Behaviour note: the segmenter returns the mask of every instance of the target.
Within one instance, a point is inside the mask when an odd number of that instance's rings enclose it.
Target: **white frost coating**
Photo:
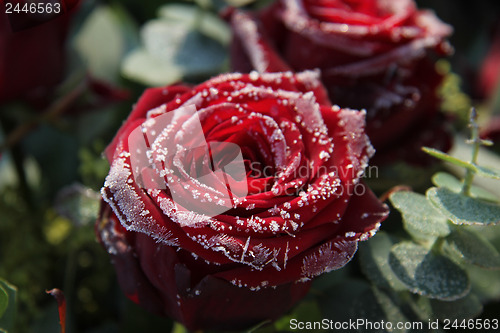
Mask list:
[[[339,240],[341,241],[327,243],[320,246],[316,252],[304,258],[301,269],[302,277],[306,279],[312,278],[314,277],[342,267],[350,261],[354,255],[357,249],[357,241],[353,241]]]
[[[222,206],[226,204],[215,187],[213,193],[189,173],[189,166],[182,165],[187,153],[186,147],[179,143],[192,139],[192,133],[196,131],[197,124],[211,117],[237,124],[240,118],[247,117],[260,127],[269,141],[264,143],[263,151],[270,148],[273,159],[278,166],[299,166],[304,157],[297,150],[292,155],[287,150],[287,138],[302,140],[296,133],[289,133],[290,129],[302,133],[309,132],[320,146],[313,157],[328,160],[334,146],[322,118],[320,108],[312,92],[306,94],[281,90],[273,90],[265,86],[255,87],[245,82],[231,82],[237,91],[231,92],[207,88],[191,99],[190,103],[202,105],[200,99],[220,94],[233,99],[232,103],[218,104],[219,109],[210,106],[196,111],[197,120],[191,117],[180,118],[159,129],[161,109],[155,111],[156,118],[147,120],[143,126],[147,129],[143,134],[152,140],[152,151],[149,156],[154,162],[165,181],[186,179],[190,181],[170,189],[189,194],[189,199],[195,202],[204,200],[212,206]],[[205,214],[183,210],[170,194],[160,189],[147,189],[149,196],[156,201],[163,214],[182,227],[211,227],[210,233],[188,234],[191,239],[207,249],[222,254],[234,262],[247,265],[257,270],[272,266],[279,271],[286,268],[291,244],[286,240],[286,245],[275,249],[267,239],[261,243],[251,232],[273,235],[280,234],[293,240],[293,233],[305,224],[293,210],[304,205],[317,210],[315,203],[319,200],[325,200],[337,192],[340,180],[335,173],[323,175],[318,174],[314,183],[301,193],[300,202],[286,202],[268,210],[274,217],[253,215],[247,218],[238,218],[233,225],[224,224]],[[122,167],[113,165],[114,171],[128,172],[127,177],[108,176],[103,195],[127,229],[144,232],[151,235],[158,228],[136,192],[136,187],[113,188],[112,182],[127,184],[131,181],[130,169],[122,158]],[[356,243],[340,242],[320,247],[320,251],[310,255],[304,259],[302,270],[305,279],[342,266],[349,261],[356,249]],[[250,112],[244,101],[249,99],[270,98],[281,100],[292,117],[299,117],[297,125],[291,121],[279,125],[272,116],[273,109],[262,113]],[[282,79],[300,81],[288,73],[259,74],[253,73],[253,80],[277,82]],[[255,203],[243,196],[234,200],[234,209],[238,203],[250,213],[255,207]],[[304,85],[313,87],[317,79],[317,73],[309,72],[301,77]],[[285,186],[295,186],[295,192],[306,188],[308,182],[285,182]],[[208,84],[235,79],[228,75],[224,75],[208,82]],[[132,210],[127,204],[119,203],[127,196],[133,198]],[[174,151],[172,168],[166,168],[165,163]],[[241,114],[230,113],[225,119],[224,107]],[[282,177],[293,170],[280,170],[275,168]],[[359,141],[355,132],[349,139],[353,143]],[[350,114],[345,116],[347,125],[353,120]],[[168,238],[172,235],[165,231],[165,236],[155,238]],[[178,246],[176,238],[169,243]],[[352,147],[352,156],[359,150]],[[313,168],[323,161],[316,160]],[[225,234],[231,231],[239,236]],[[204,167],[209,165],[208,159],[204,162]],[[280,193],[281,188],[271,188]],[[292,242],[291,248],[298,248]],[[243,99],[239,105],[238,98]]]
[[[131,185],[129,185],[128,180],[132,175],[129,164],[125,163],[125,158],[117,158],[113,163],[106,178],[104,186],[101,191],[103,199],[108,203],[122,224],[127,230],[141,232],[150,236],[158,242],[172,246],[179,246],[178,239],[173,237],[172,232],[168,230],[163,226],[158,226],[145,207],[144,203]]]
[[[235,35],[237,35],[250,58],[252,63],[258,72],[265,72],[269,64],[265,53],[259,40],[260,38],[258,28],[256,22],[247,14],[240,12],[235,12],[232,18]]]
[[[319,69],[315,69],[313,70],[306,70],[302,72],[297,73],[295,76],[297,79],[297,81],[303,84],[307,90],[312,90],[316,88],[321,85],[320,76],[320,71]]]
[[[323,118],[321,114],[320,108],[313,93],[309,92],[302,95],[298,98],[294,100],[296,106],[297,114],[302,118],[301,125],[305,127],[308,132],[313,133],[318,137],[321,136],[327,136],[328,133],[326,125],[324,123]]]
[[[245,167],[240,148],[237,144],[216,142],[207,143],[201,124],[200,115],[219,117],[212,107],[206,108],[199,112],[196,107],[204,101],[219,94],[217,89],[210,87],[196,95],[176,109],[160,115],[160,110],[154,109],[149,112],[154,113],[157,117],[145,121],[141,126],[131,132],[128,139],[130,147],[134,147],[131,159],[132,169],[138,186],[147,190],[153,189],[157,190],[169,188],[171,197],[175,205],[175,210],[163,201],[159,203],[163,212],[182,227],[201,227],[211,223],[210,218],[225,212],[235,206],[228,189],[232,189],[235,194],[244,197],[248,192],[248,188],[243,186],[245,178]],[[212,170],[219,161],[211,161],[210,149],[217,151],[224,151],[234,158],[221,169]],[[202,159],[190,163],[201,162],[202,170],[201,175],[190,165],[185,164],[188,154],[194,154]]]
[[[280,249],[273,248],[272,250],[266,247],[261,243],[254,246],[250,246],[251,237],[249,235],[244,244],[234,237],[226,234],[222,233],[208,238],[199,236],[192,239],[198,242],[206,248],[214,251],[223,253],[228,259],[235,262],[248,265],[257,270],[262,270],[266,265],[270,264],[278,270],[281,270],[277,262]]]
[[[364,110],[358,111],[347,109],[341,109],[339,116],[342,126],[344,130],[342,134],[347,142],[347,156],[352,165],[354,180],[361,178],[366,167],[367,167],[369,158],[373,156],[375,150],[371,144],[368,137],[364,132],[365,118],[366,113]]]

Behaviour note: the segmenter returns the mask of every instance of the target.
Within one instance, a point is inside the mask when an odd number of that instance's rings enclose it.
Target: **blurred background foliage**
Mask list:
[[[51,103],[41,112],[23,99],[0,104],[1,129],[0,190],[0,327],[11,332],[57,332],[59,327],[56,301],[43,291],[57,287],[64,291],[68,306],[67,317],[68,332],[184,332],[183,328],[170,320],[149,314],[125,298],[120,291],[108,256],[95,240],[94,223],[99,208],[99,192],[109,168],[102,152],[130,111],[133,104],[147,86],[170,84],[181,81],[196,83],[218,73],[229,70],[228,51],[231,36],[228,26],[218,15],[228,5],[254,9],[267,5],[271,0],[205,0],[185,1],[83,0],[74,16],[66,46],[67,60],[64,79],[55,92]],[[421,240],[412,241],[411,217],[402,223],[403,207],[413,200],[391,197],[392,213],[375,239],[364,244],[352,264],[317,279],[308,297],[288,315],[272,325],[255,328],[259,332],[288,331],[289,319],[310,320],[328,318],[338,322],[366,315],[372,320],[424,320],[428,318],[500,318],[500,271],[480,269],[469,263],[445,261],[458,267],[455,279],[459,280],[464,269],[474,292],[453,302],[430,298],[409,280],[391,275],[390,263],[376,259],[390,257],[389,250],[400,240],[408,240],[392,253],[392,258],[409,253],[422,253]],[[487,124],[492,116],[500,114],[500,90],[488,97],[477,88],[477,74],[492,41],[494,31],[500,24],[500,3],[495,0],[477,2],[450,0],[434,1],[418,0],[419,8],[433,8],[442,20],[454,26],[455,32],[450,40],[456,51],[452,58],[437,65],[447,76],[442,89],[443,111],[452,115],[459,142],[467,132],[468,109],[473,104],[480,113],[479,124]],[[409,185],[421,193],[432,186],[431,176],[438,171],[461,172],[442,165],[430,170],[416,169],[403,164],[380,170],[379,178],[368,180],[380,196],[384,190],[399,184]],[[498,227],[489,228],[467,227],[489,241],[497,252],[500,248],[500,232]],[[459,235],[448,243],[448,251],[457,251],[456,243],[463,238]],[[387,276],[376,276],[374,267],[383,270]],[[496,183],[492,195],[498,200],[500,194]],[[430,230],[430,237],[449,235]],[[469,148],[460,146],[454,153],[459,155]],[[498,155],[493,154],[492,162],[498,163]],[[489,150],[499,152],[499,146]],[[432,265],[443,265],[442,260]]]

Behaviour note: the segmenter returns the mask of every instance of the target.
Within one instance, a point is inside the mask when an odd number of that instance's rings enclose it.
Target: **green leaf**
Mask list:
[[[391,248],[397,241],[387,233],[379,231],[373,238],[366,242],[360,243],[360,252],[359,256],[361,269],[367,278],[373,283],[380,288],[389,289],[393,289],[397,291],[401,291],[406,290],[406,286],[400,281],[392,271],[389,264],[389,256]]]
[[[452,175],[448,173],[442,172],[437,172],[432,178],[432,183],[438,187],[443,187],[447,188],[456,193],[459,193],[462,189],[464,183]],[[470,192],[472,197],[475,197],[495,202],[499,199],[493,194],[482,188],[473,185]]]
[[[413,236],[414,235],[417,239],[421,239],[423,235],[438,237],[444,237],[450,233],[450,229],[448,223],[448,219],[444,216],[436,209],[432,205],[425,196],[417,193],[405,191],[394,192],[390,197],[392,203],[402,214],[405,229]]]
[[[146,23],[141,30],[141,38],[143,47],[136,49],[127,56],[122,64],[122,74],[129,78],[145,84],[154,86],[171,84],[184,78],[197,78],[203,76],[207,76],[217,73],[222,67],[226,58],[226,50],[224,46],[229,40],[227,26],[210,13],[202,11],[193,6],[177,5],[171,5],[160,8],[160,19],[152,20]]]
[[[158,86],[171,84],[182,79],[182,73],[181,69],[163,60],[159,57],[155,57],[150,54],[144,49],[137,49],[128,54],[122,65],[122,72],[125,77],[152,86]]]
[[[472,287],[472,292],[479,297],[481,302],[485,303],[493,301],[498,301],[500,298],[500,270],[486,270],[477,266],[467,265],[466,268]]]
[[[449,259],[440,255],[436,255],[429,250],[421,246],[411,242],[402,242],[392,247],[389,259],[389,264],[396,275],[407,287],[411,292],[432,298],[444,300],[453,300],[458,299],[466,295],[471,287],[466,273],[458,266]]]
[[[470,225],[476,224],[479,225],[494,225],[500,223],[500,205],[475,198],[468,197],[459,193],[456,193],[446,188],[434,188],[429,189],[426,194],[427,197],[441,213],[451,220],[454,224],[461,225],[465,224]]]
[[[422,150],[432,156],[442,160],[467,169],[473,171],[477,174],[484,177],[496,179],[500,179],[500,170],[495,169],[487,167],[480,166],[469,162],[464,161],[455,157],[449,155],[433,148],[423,147]]]
[[[500,179],[500,170],[482,166],[475,165],[477,169],[476,173],[479,175],[487,178]]]
[[[418,304],[421,308],[425,308],[429,316],[429,318],[442,320],[447,319],[453,320],[457,319],[460,320],[474,318],[482,312],[483,307],[481,302],[475,294],[469,293],[468,295],[460,299],[453,301],[444,301],[422,297],[418,300]]]
[[[432,156],[442,160],[467,169],[475,170],[474,166],[470,163],[449,155],[434,148],[422,147],[422,150],[428,154]]]
[[[231,40],[231,33],[227,24],[218,17],[211,13],[189,5],[181,4],[168,4],[160,8],[158,12],[160,18],[164,18],[168,20],[182,21],[192,26],[198,25],[197,29],[202,32],[207,36],[218,41],[223,45],[228,45]]]
[[[0,279],[0,331],[13,332],[14,320],[16,315],[17,301],[17,288],[10,284],[4,280]]]
[[[126,52],[137,45],[138,41],[137,34],[137,29],[133,21],[123,9],[118,5],[112,6],[100,6],[94,10],[86,20],[75,38],[75,45],[77,50],[93,76],[108,81],[115,82],[119,79],[120,65],[122,59]]]
[[[446,237],[446,242],[443,249],[452,255],[456,256],[467,263],[490,269],[500,269],[500,255],[493,245],[476,233],[459,228],[456,228],[451,234]]]
[[[392,323],[392,329],[380,329],[376,332],[410,332],[410,330],[396,328],[397,323],[403,323],[409,321],[404,315],[399,308],[388,295],[376,288],[372,288],[364,293],[356,299],[352,310],[353,312],[352,318],[356,318],[356,320],[364,320],[367,322],[375,323],[388,322]],[[374,332],[373,328],[367,325],[361,325],[357,328],[359,332]]]

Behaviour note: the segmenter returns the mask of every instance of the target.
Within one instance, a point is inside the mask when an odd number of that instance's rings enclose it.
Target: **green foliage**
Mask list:
[[[448,189],[456,193],[458,193],[462,190],[463,186],[463,181],[458,180],[457,178],[445,172],[438,172],[432,177],[432,181],[435,186],[439,187],[443,187]],[[498,201],[498,199],[495,195],[484,189],[480,187],[472,185],[470,194],[472,198],[473,197],[494,202]]]
[[[403,224],[408,233],[417,239],[428,237],[444,237],[450,233],[450,227],[447,218],[442,215],[439,211],[435,209],[425,196],[412,192],[401,191],[393,193],[390,197],[391,203],[403,214]]]
[[[478,298],[478,297],[471,293],[460,299],[452,301],[444,301],[436,299],[431,299],[423,297],[419,297],[418,303],[419,307],[425,311],[428,318],[441,320],[448,319],[452,320],[457,319],[465,319],[474,318],[480,314],[483,308],[482,304]]]
[[[406,286],[401,282],[391,269],[389,262],[389,257],[392,246],[397,243],[397,239],[384,232],[378,232],[376,236],[368,242],[362,243],[360,246],[360,254],[361,268],[363,272],[374,285],[380,288],[391,289],[398,291],[406,290]]]
[[[227,26],[213,14],[198,7],[189,5],[173,4],[161,7],[159,11],[159,19],[151,20],[142,27],[141,32],[142,47],[136,49],[127,56],[122,65],[122,72],[124,76],[147,85],[155,86],[171,84],[184,79],[193,79],[209,76],[219,71],[223,66],[227,53],[224,46],[228,44],[230,38]]]
[[[479,166],[474,163],[464,161],[435,149],[424,147],[423,150],[430,155],[437,158],[442,160],[464,168],[472,171],[481,176],[488,178],[496,179],[500,179],[500,170],[488,167]]]
[[[391,248],[391,252],[389,258],[389,263],[394,273],[406,286],[412,292],[432,298],[444,300],[453,300],[458,299],[467,294],[470,288],[470,284],[466,272],[449,259],[439,254],[435,254],[431,251],[421,246],[411,242],[403,242],[397,244]]]
[[[361,294],[355,301],[353,309],[353,318],[360,319],[364,319],[370,322],[388,322],[392,323],[394,328],[395,328],[397,323],[408,322],[408,318],[403,314],[400,307],[394,301],[391,297],[382,291],[374,287]],[[382,332],[409,332],[409,330],[403,329],[386,329]],[[364,332],[373,332],[373,329],[368,327],[362,327],[357,331]]]
[[[427,190],[425,195],[416,192],[402,191],[392,193],[389,198],[392,204],[401,214],[403,227],[407,235],[401,239],[385,232],[380,232],[372,240],[360,246],[360,261],[362,271],[377,289],[372,290],[372,295],[365,294],[364,302],[359,303],[359,309],[372,308],[364,311],[375,318],[389,320],[390,315],[372,304],[385,304],[386,308],[393,308],[399,319],[410,318],[417,320],[469,319],[477,317],[482,311],[484,302],[500,299],[500,254],[495,245],[500,244],[496,224],[500,223],[500,204],[497,196],[472,183],[475,175],[485,177],[496,181],[500,174],[498,170],[477,165],[477,153],[481,144],[489,144],[478,138],[478,128],[475,122],[475,112],[471,113],[472,138],[469,143],[473,145],[470,163],[433,149],[423,148],[426,152],[444,161],[466,169],[466,175],[463,181],[445,172],[437,172],[432,178],[432,183],[436,186]],[[410,293],[418,296],[405,295],[405,290]]]
[[[426,195],[430,202],[445,216],[455,224],[460,225],[471,225],[475,224],[480,225],[494,225],[500,223],[500,204],[488,202],[479,199],[466,196],[460,193],[456,193],[446,188],[432,188],[427,191]]]
[[[469,264],[477,265],[477,266],[490,269],[500,269],[500,255],[493,245],[476,233],[462,228],[455,228],[452,233],[445,238],[446,241],[443,247],[447,251],[453,256],[454,254],[463,261]]]
[[[94,8],[88,17],[86,17],[75,38],[75,47],[82,60],[92,75],[98,78],[112,82],[116,82],[119,78],[120,68],[120,64],[124,56],[127,52],[138,44],[138,37],[135,24],[131,18],[123,8],[115,2],[113,6],[102,5]]]
[[[457,74],[452,72],[450,63],[445,60],[439,60],[436,65],[438,72],[445,76],[440,88],[439,93],[442,100],[441,109],[445,112],[455,115],[459,118],[461,125],[466,124],[468,119],[467,115],[471,105],[471,98],[461,90],[462,80]]]

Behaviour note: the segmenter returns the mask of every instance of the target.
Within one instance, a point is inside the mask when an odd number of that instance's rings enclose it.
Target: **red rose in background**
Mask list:
[[[491,39],[491,44],[486,55],[483,60],[479,71],[478,86],[478,95],[484,98],[488,98],[493,97],[499,86],[500,78],[500,22],[498,22],[495,30]]]
[[[323,273],[343,267],[355,254],[359,242],[372,236],[388,213],[387,209],[360,180],[373,149],[364,131],[364,112],[332,107],[316,72],[301,73],[233,74],[221,75],[193,88],[178,86],[147,89],[105,153],[112,166],[102,190],[104,202],[96,229],[99,239],[112,257],[122,289],[129,298],[153,312],[170,316],[191,329],[242,329],[266,320],[279,318],[307,293],[310,280]],[[244,169],[235,170],[239,155]]]
[[[409,162],[420,163],[428,159],[419,151],[422,145],[431,146],[441,150],[449,150],[451,143],[450,137],[442,127],[442,120],[438,112],[440,102],[435,92],[443,78],[434,68],[434,56],[449,54],[451,50],[445,39],[452,31],[451,27],[443,23],[431,12],[417,9],[413,0],[391,1],[374,0],[357,1],[289,0],[279,2],[254,15],[235,11],[230,15],[234,36],[232,51],[233,70],[246,72],[254,69],[263,72],[274,72],[292,69],[296,71],[319,68],[332,102],[340,106],[367,110],[367,133],[377,152],[375,159],[379,162],[404,158]]]
[[[71,12],[61,15],[47,22],[36,25],[26,29],[13,32],[9,22],[9,15],[3,9],[0,15],[0,102],[26,97],[43,96],[59,83],[63,74],[65,61],[65,43]],[[4,9],[3,4],[0,8]]]

